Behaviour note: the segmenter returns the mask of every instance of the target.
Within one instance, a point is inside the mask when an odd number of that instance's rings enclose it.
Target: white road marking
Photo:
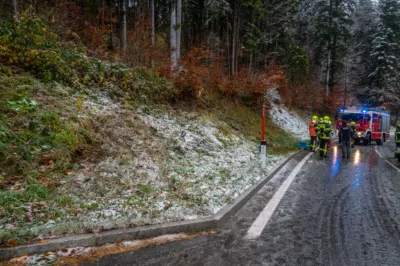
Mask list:
[[[394,168],[399,172],[400,172],[400,169],[393,164],[389,161],[385,159],[385,162]],[[375,146],[375,150],[378,155],[382,158],[384,159],[383,155],[378,151],[377,146]]]
[[[305,163],[315,152],[310,152],[295,168],[290,174],[287,179],[283,182],[281,186],[270,200],[249,229],[245,237],[245,238],[250,239],[255,239],[260,236],[264,228],[268,222],[290,185]]]

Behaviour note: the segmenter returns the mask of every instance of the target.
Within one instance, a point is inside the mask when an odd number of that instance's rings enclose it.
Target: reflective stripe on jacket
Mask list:
[[[332,130],[331,129],[329,125],[325,123],[323,129],[321,129],[320,138],[322,139],[329,140],[331,136],[330,135]]]
[[[325,124],[323,123],[318,123],[317,128],[318,136],[321,136],[323,132],[325,129]]]

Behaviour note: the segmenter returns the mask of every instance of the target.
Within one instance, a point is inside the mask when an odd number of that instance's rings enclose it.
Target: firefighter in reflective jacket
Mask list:
[[[323,122],[323,123],[320,127],[320,140],[321,138],[320,147],[320,155],[321,159],[323,157],[327,158],[328,146],[331,136],[331,130],[329,122],[330,120],[328,116],[325,116]]]
[[[396,144],[395,153],[395,157],[397,157],[399,162],[400,162],[400,123],[399,123],[396,128],[395,137]]]
[[[320,143],[320,135],[321,131],[324,127],[323,119],[321,116],[318,121],[316,129],[317,135],[317,142]]]
[[[309,124],[309,128],[310,142],[310,150],[313,152],[315,152],[316,145],[317,139],[317,123],[318,117],[313,115],[312,120]]]

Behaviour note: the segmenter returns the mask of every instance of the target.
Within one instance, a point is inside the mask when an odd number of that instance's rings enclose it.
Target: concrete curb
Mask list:
[[[6,248],[0,248],[0,262],[9,260],[13,258],[28,255],[38,254],[48,252],[53,252],[65,248],[81,246],[98,246],[130,240],[149,238],[167,234],[184,233],[193,233],[217,228],[226,223],[231,216],[235,213],[263,186],[290,160],[302,151],[299,151],[286,158],[282,159],[277,165],[270,170],[267,176],[251,187],[246,190],[232,203],[224,207],[216,214],[212,216],[189,221],[175,222],[156,225],[142,226],[135,228],[118,229],[105,231],[95,234],[90,234],[66,236],[58,239],[49,240],[45,243],[37,243]]]

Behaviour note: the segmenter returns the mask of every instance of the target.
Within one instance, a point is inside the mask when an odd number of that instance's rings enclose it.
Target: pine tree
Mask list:
[[[360,94],[368,105],[374,106],[381,105],[385,103],[392,107],[392,109],[398,109],[400,102],[397,95],[399,95],[400,91],[398,79],[400,71],[399,60],[400,22],[400,5],[397,0],[381,0],[379,3],[379,22],[377,27],[377,31],[373,36],[372,45],[370,51],[368,70],[368,84]]]
[[[384,92],[390,82],[392,76],[394,72],[394,61],[392,56],[391,45],[388,39],[387,28],[386,30],[381,24],[378,31],[375,35],[373,40],[370,55],[370,59],[368,81],[368,85],[361,94],[364,95],[364,103],[370,106],[374,106],[381,105],[384,100]]]
[[[368,90],[365,89],[369,87],[369,80],[368,75],[371,73],[370,68],[371,61],[370,56],[372,47],[372,43],[376,35],[379,21],[379,16],[376,5],[370,0],[360,0],[353,15],[353,19],[354,23],[351,28],[352,39],[351,44],[352,49],[348,57],[348,66],[349,72],[347,82],[350,89],[350,94],[357,95],[363,99],[367,99]]]
[[[393,43],[397,43],[400,39],[400,4],[398,0],[381,0],[379,4],[380,10],[380,18],[382,23],[385,28],[390,29],[387,36],[389,41]]]
[[[326,95],[329,95],[337,81],[339,73],[343,67],[343,61],[348,52],[348,48],[351,35],[350,32],[350,25],[352,24],[351,15],[355,6],[353,1],[349,0],[318,0],[315,5],[314,10],[315,15],[314,20],[314,33],[312,38],[314,39],[314,61],[317,65],[319,64],[324,71],[325,75],[324,83],[326,87]]]
[[[400,72],[400,63],[399,59],[400,47],[399,48],[400,40],[400,4],[398,0],[381,0],[379,4],[380,8],[380,17],[382,25],[387,29],[387,41],[389,44],[389,51],[386,62],[387,66],[385,73],[385,83],[383,87],[384,91],[384,98],[390,107],[395,110],[399,110],[400,106],[399,94],[400,94],[399,80]]]

